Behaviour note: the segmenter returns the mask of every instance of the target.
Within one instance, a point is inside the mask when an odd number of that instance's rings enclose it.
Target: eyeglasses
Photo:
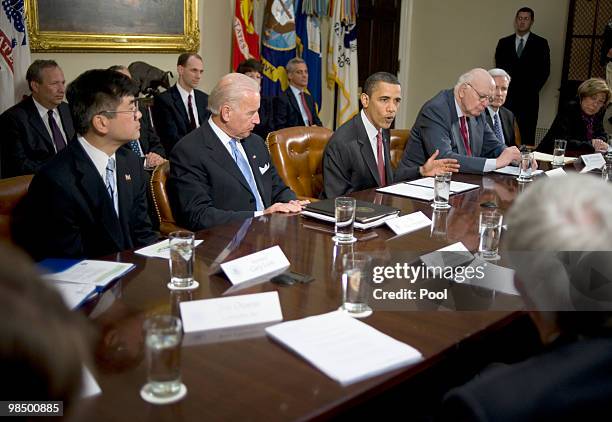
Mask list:
[[[466,83],[466,85],[472,88],[477,94],[480,102],[491,102],[493,101],[493,97],[488,95],[484,95],[477,91],[470,83]]]
[[[138,120],[139,105],[139,101],[138,100],[134,100],[131,104],[131,106],[135,109],[131,110],[103,110],[98,113],[99,114],[105,114],[124,113],[132,113],[135,121]]]

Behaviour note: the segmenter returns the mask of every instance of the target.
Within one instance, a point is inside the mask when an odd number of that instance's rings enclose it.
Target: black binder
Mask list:
[[[365,224],[393,214],[398,214],[400,210],[396,208],[384,205],[376,204],[371,202],[356,200],[355,220],[360,223]],[[307,211],[335,218],[335,199],[327,199],[315,202],[306,205],[303,211]]]

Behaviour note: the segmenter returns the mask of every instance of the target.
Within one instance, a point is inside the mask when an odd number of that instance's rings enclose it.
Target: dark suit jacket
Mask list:
[[[324,197],[331,198],[366,189],[381,186],[376,160],[360,113],[359,113],[335,131],[325,149],[323,156],[323,169]],[[389,130],[382,130],[383,140],[386,178],[387,184],[393,184],[394,178],[390,156],[390,135]]]
[[[277,97],[274,112],[275,130],[281,129],[286,127],[305,126],[306,124],[303,119],[297,101],[290,88],[289,88]],[[305,93],[306,102],[313,117],[312,125],[323,126],[316,111],[314,100],[311,95]]]
[[[256,206],[255,198],[251,191],[247,182],[233,158],[212,129],[206,120],[200,128],[193,131],[179,142],[170,153],[170,173],[168,181],[168,195],[178,224],[191,230],[199,230],[228,222],[253,217]],[[296,198],[295,194],[285,185],[277,173],[266,146],[259,136],[253,134],[241,141],[253,171],[254,177],[265,208],[277,202],[286,202]]]
[[[161,140],[167,154],[169,154],[171,150],[177,142],[191,131],[188,113],[181,98],[178,88],[175,85],[156,97],[152,112],[155,129]],[[207,110],[208,102],[208,94],[196,89],[194,90],[195,100],[195,104],[200,125],[204,123],[211,113]]]
[[[55,151],[53,141],[42,120],[31,96],[30,96],[4,112],[0,117],[0,135],[2,139],[0,156],[2,161],[1,169],[3,178],[36,173],[42,165],[55,155]],[[63,102],[57,107],[68,144],[72,141],[75,134],[74,127],[69,108],[67,103]]]
[[[140,136],[139,140],[142,151],[144,155],[148,154],[149,152],[153,152],[165,158],[166,154],[165,150],[161,143],[160,139],[153,127],[150,114],[147,107],[142,106],[138,107],[142,115],[140,122]],[[126,144],[121,147],[126,149],[131,150],[129,146]]]
[[[421,166],[438,149],[440,153],[438,158],[452,158],[457,159],[460,165],[460,172],[467,173],[482,173],[487,158],[497,158],[507,146],[499,141],[487,123],[483,113],[477,117],[468,119],[469,135],[472,156],[468,158],[460,129],[460,124],[456,109],[453,90],[446,90],[440,92],[422,107],[410,133],[410,139],[396,173],[405,171],[405,168]]]
[[[584,421],[607,420],[612,410],[612,358],[610,352],[612,345],[612,339],[603,337],[583,340],[559,346],[518,364],[503,366],[497,366],[486,371],[463,386],[450,391],[443,404],[443,414],[440,419],[446,421],[490,421],[501,422],[520,421],[524,422],[537,421]]]
[[[39,170],[31,182],[28,193],[15,212],[13,232],[18,243],[36,259],[52,257],[73,258],[92,258],[149,244],[157,240],[158,234],[152,231],[147,211],[146,187],[144,181],[144,172],[140,161],[134,153],[119,148],[116,153],[117,188],[119,200],[119,217],[115,212],[103,180],[79,142],[75,139],[53,159]]]
[[[495,57],[496,67],[506,70],[512,78],[511,86],[508,92],[508,96],[512,98],[531,97],[536,97],[546,81],[550,73],[550,51],[547,40],[531,32],[524,47],[520,58],[517,56],[515,44],[516,36],[515,34],[502,38],[498,42],[495,53]]]
[[[560,109],[547,133],[538,146],[537,151],[548,153],[553,153],[555,139],[563,139],[567,140],[566,152],[574,152],[579,154],[586,153],[593,153],[594,149],[591,143],[592,139],[599,139],[607,142],[607,135],[603,127],[603,120],[604,110],[594,116],[593,133],[593,138],[587,140],[586,131],[586,125],[582,118],[582,110],[578,102],[573,101],[568,103]]]
[[[612,61],[612,58],[607,58],[607,54],[610,48],[612,48],[612,18],[607,24],[604,31],[603,38],[603,42],[601,47],[600,58],[600,64],[605,67],[609,61]]]
[[[499,110],[500,122],[501,125],[505,143],[508,146],[516,146],[514,127],[515,121],[515,117],[513,113],[508,109],[502,106]],[[485,111],[485,117],[490,128],[494,133],[492,117],[488,108]]]

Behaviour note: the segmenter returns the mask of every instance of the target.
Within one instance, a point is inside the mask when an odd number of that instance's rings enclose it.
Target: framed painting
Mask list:
[[[26,12],[32,52],[59,51],[107,51],[160,52],[197,51],[199,46],[198,0],[26,0]]]

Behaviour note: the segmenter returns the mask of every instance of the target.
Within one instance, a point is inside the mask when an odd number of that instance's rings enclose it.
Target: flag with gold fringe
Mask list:
[[[233,69],[236,70],[239,64],[243,61],[249,59],[260,60],[259,47],[259,35],[256,30],[254,23],[254,4],[253,0],[236,0],[235,9],[235,16],[233,22]]]
[[[288,88],[287,74],[285,67],[288,61],[296,56],[295,4],[293,0],[267,0],[265,7],[262,34],[262,44],[261,59],[263,66],[262,95],[267,96],[276,96]]]

